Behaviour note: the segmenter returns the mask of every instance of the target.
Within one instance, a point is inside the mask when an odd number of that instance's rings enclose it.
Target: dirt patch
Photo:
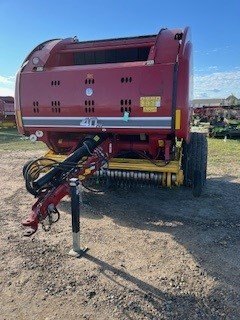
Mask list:
[[[61,219],[48,234],[40,230],[31,238],[23,238],[20,222],[28,213],[34,201],[33,197],[26,192],[21,174],[21,167],[30,157],[43,155],[40,151],[22,151],[1,153],[0,165],[1,169],[0,186],[1,190],[0,207],[0,219],[1,259],[0,263],[1,287],[1,319],[104,319],[239,319],[240,309],[240,219],[239,203],[240,185],[239,166],[230,172],[225,163],[217,164],[210,159],[207,188],[203,196],[198,199],[193,198],[190,190],[183,188],[174,188],[170,190],[144,187],[132,190],[120,188],[104,194],[94,195],[88,192],[84,192],[84,203],[81,213],[82,243],[91,249],[82,260],[71,258],[67,254],[71,246],[71,223],[69,198],[64,199],[59,207],[61,214]]]

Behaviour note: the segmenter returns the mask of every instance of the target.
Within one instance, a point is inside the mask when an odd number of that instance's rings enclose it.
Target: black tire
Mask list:
[[[192,188],[193,196],[195,197],[199,197],[201,194],[203,189],[204,183],[203,174],[199,171],[195,170],[194,172],[193,181],[193,190]]]
[[[207,143],[207,139],[205,135],[200,133],[191,133],[190,139],[189,143],[183,142],[182,168],[184,175],[184,184],[185,186],[193,188],[193,195],[197,197],[201,195],[204,186],[206,182],[207,168],[207,156],[208,150]]]

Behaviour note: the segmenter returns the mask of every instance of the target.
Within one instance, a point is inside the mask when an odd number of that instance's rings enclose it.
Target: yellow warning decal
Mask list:
[[[161,105],[161,96],[143,96],[145,97],[140,97],[140,106],[143,107],[160,107]]]
[[[151,107],[147,106],[149,107],[143,107],[143,112],[157,112],[157,107],[153,107],[149,106]]]

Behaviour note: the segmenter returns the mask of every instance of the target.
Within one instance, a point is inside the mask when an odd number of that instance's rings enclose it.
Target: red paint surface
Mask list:
[[[190,40],[189,29],[162,30],[156,36],[124,39],[114,39],[92,42],[76,42],[71,38],[63,40],[53,40],[39,46],[32,51],[26,59],[17,77],[16,84],[16,110],[21,111],[21,117],[61,117],[62,119],[70,117],[122,117],[121,100],[131,100],[131,104],[123,107],[131,107],[130,117],[173,117],[172,107],[173,95],[173,76],[174,64],[178,61],[177,93],[176,108],[182,110],[181,125],[180,130],[154,128],[146,129],[136,128],[132,129],[122,128],[112,128],[106,129],[108,133],[128,135],[146,133],[150,138],[151,134],[156,137],[161,136],[164,141],[175,137],[188,139],[190,114],[190,85],[192,48]],[[74,65],[74,53],[81,52],[121,48],[136,48],[139,47],[150,47],[148,60],[154,60],[154,65],[147,65],[146,61],[98,64],[92,65]],[[40,129],[45,133],[42,139],[48,146],[60,151],[58,141],[63,136],[70,144],[75,145],[74,140],[80,140],[83,134],[94,132],[101,132],[102,128],[55,128],[21,127],[21,121],[18,120],[18,127],[20,132],[29,135]],[[140,96],[161,96],[161,106],[153,113],[144,113],[140,105]],[[181,41],[175,40],[175,34],[184,32]],[[90,88],[94,91],[91,97],[86,96],[86,88]],[[120,79],[132,77],[132,82],[122,83]],[[39,60],[38,64],[34,65],[32,59],[37,56]],[[86,79],[94,79],[94,83],[85,83]],[[43,71],[37,72],[36,67],[42,67]],[[88,103],[89,99],[91,102],[90,113]]]

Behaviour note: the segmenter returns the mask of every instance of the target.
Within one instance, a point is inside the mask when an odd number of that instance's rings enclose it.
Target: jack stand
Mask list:
[[[72,248],[69,252],[69,255],[74,257],[79,258],[88,250],[88,248],[82,249],[80,247],[80,198],[80,192],[81,188],[79,188],[80,183],[78,178],[71,178],[70,181],[71,200],[71,204],[72,224],[72,235],[73,243]]]

